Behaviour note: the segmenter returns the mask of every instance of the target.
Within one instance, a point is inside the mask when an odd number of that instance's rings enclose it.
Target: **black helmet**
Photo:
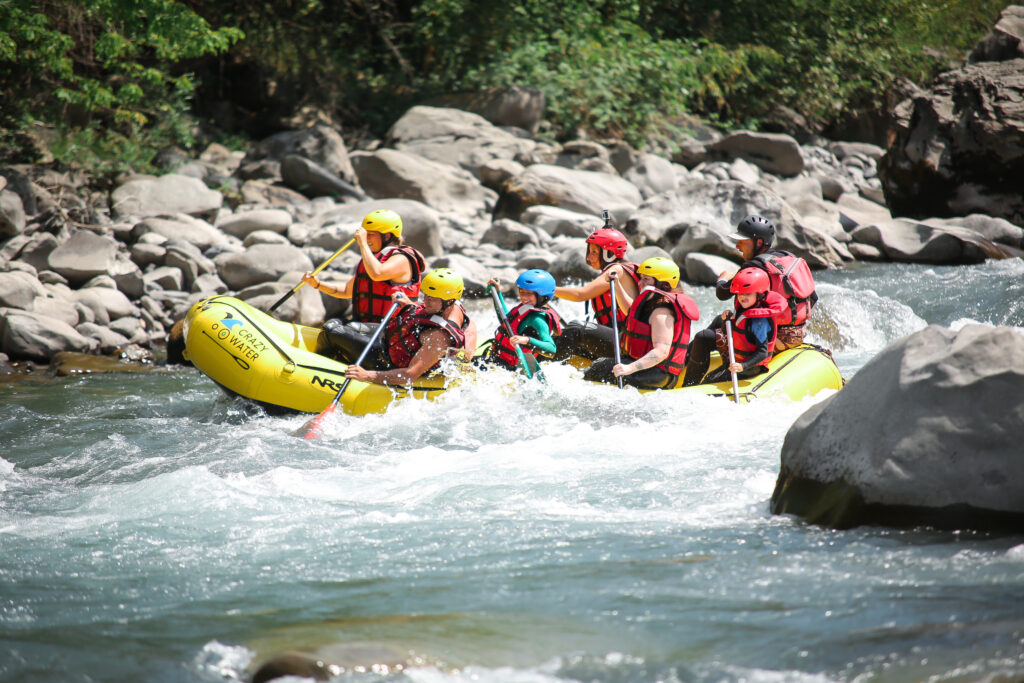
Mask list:
[[[736,232],[729,236],[731,239],[740,240],[750,239],[755,240],[761,240],[765,246],[770,246],[774,243],[775,235],[775,229],[771,221],[764,217],[756,214],[754,215],[749,215],[740,221],[736,228]]]

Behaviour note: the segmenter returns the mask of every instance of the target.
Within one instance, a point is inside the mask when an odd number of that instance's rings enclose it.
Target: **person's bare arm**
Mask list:
[[[435,328],[427,330],[422,333],[421,340],[422,345],[406,368],[397,368],[385,371],[373,370],[367,370],[358,366],[349,366],[345,376],[362,381],[388,385],[408,385],[415,381],[438,362],[447,351],[450,339],[447,333]]]
[[[666,308],[657,308],[652,313],[650,319],[652,342],[653,348],[643,356],[628,364],[621,364],[613,366],[613,375],[618,376],[627,375],[656,366],[665,360],[670,354],[675,320],[673,315]]]
[[[640,293],[636,283],[628,275],[622,276],[621,269],[614,273],[613,279],[616,287],[616,303],[620,311],[624,314],[628,313],[634,301]],[[611,276],[615,269],[610,269],[606,275]]]
[[[555,297],[577,302],[589,301],[607,292],[609,287],[608,275],[613,272],[618,275],[627,291],[632,291],[632,297],[636,297],[636,285],[632,278],[626,275],[621,265],[615,265],[585,285],[573,287],[569,286],[555,287]]]
[[[317,290],[337,298],[348,299],[352,297],[353,289],[354,277],[342,282],[328,282],[321,280],[314,276],[309,272],[305,272],[302,277],[302,281]]]
[[[362,261],[368,276],[375,281],[397,280],[399,282],[407,282],[412,279],[412,267],[407,258],[390,258],[382,263],[369,247],[366,238],[366,231],[360,227],[356,232],[356,238],[361,254]]]

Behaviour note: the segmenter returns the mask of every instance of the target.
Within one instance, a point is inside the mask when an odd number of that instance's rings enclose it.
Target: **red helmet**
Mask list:
[[[592,233],[586,240],[587,243],[594,244],[611,253],[614,257],[619,259],[624,258],[628,247],[628,242],[625,236],[617,230],[612,228],[601,228]]]
[[[733,294],[744,293],[760,293],[769,291],[770,287],[770,281],[766,272],[758,268],[750,267],[741,270],[736,274],[732,280],[730,290]]]

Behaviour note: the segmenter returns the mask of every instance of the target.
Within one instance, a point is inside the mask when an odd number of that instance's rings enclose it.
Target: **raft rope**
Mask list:
[[[247,315],[232,304],[222,300],[220,296],[209,300],[209,302],[216,302],[233,310],[241,318],[258,330],[273,348],[288,362],[298,367],[341,377],[344,377],[344,370],[340,371],[320,366],[296,363],[275,340],[273,335],[267,332]],[[401,390],[426,392],[443,391],[447,387],[412,386],[408,387],[396,386],[392,388]]]

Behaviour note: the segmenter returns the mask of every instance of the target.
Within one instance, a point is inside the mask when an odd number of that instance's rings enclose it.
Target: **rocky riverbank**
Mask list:
[[[544,107],[538,93],[513,89],[477,108],[488,116],[449,107],[417,106],[404,113],[384,139],[350,151],[337,130],[323,125],[282,132],[239,152],[212,144],[196,158],[170,149],[162,157],[163,176],[125,176],[104,188],[80,171],[43,166],[0,168],[0,351],[8,371],[12,362],[49,363],[59,352],[142,355],[165,344],[173,326],[195,301],[215,293],[230,293],[265,308],[298,283],[301,273],[316,266],[347,242],[362,216],[374,208],[394,208],[404,219],[406,240],[427,255],[430,267],[449,266],[464,274],[470,295],[479,295],[490,276],[511,280],[520,268],[546,268],[561,281],[590,278],[595,274],[584,262],[584,237],[601,224],[600,211],[608,208],[635,248],[634,260],[663,254],[676,260],[690,285],[710,285],[719,271],[736,266],[739,257],[727,235],[742,216],[757,212],[776,222],[780,246],[804,257],[816,268],[838,268],[859,259],[958,264],[1022,255],[1024,219],[974,213],[961,217],[909,218],[891,213],[893,193],[912,193],[891,173],[884,188],[878,168],[897,168],[908,147],[905,134],[888,150],[865,144],[744,131],[725,134],[699,125],[671,151],[637,150],[617,140],[582,140],[559,145],[534,135]],[[344,312],[345,303],[304,288],[277,312],[284,318],[313,325]],[[1009,50],[992,50],[988,79],[1007,73],[1006,61],[1024,61]],[[358,255],[346,252],[327,269],[342,277],[352,272]],[[941,169],[949,175],[957,160],[951,158]],[[1002,81],[1011,89],[1018,79],[1011,74]],[[1008,169],[1019,162],[1001,152]],[[978,72],[987,62],[975,61],[968,68]]]

